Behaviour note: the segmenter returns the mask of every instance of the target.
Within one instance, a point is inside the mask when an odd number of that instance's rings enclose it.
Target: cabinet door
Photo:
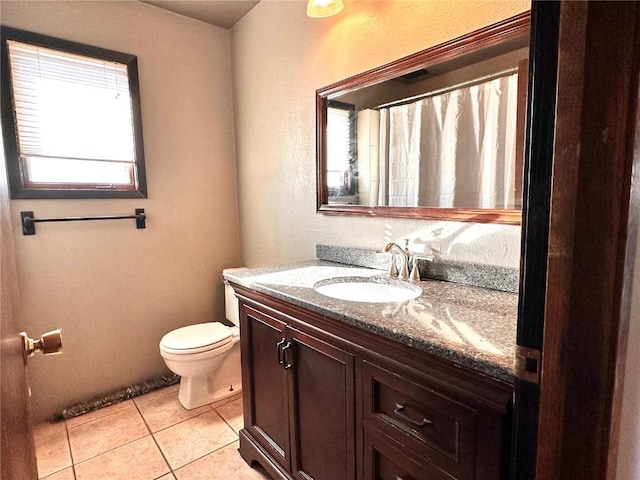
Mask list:
[[[285,335],[285,323],[243,304],[241,311],[241,346],[244,398],[244,416],[245,428],[251,435],[269,454],[272,458],[280,463],[285,469],[289,469],[289,454],[288,403],[286,373],[281,361]]]
[[[355,429],[354,406],[354,359],[352,355],[326,342],[288,326],[288,337],[292,347],[286,350],[285,366],[289,367],[290,396],[291,472],[295,478],[307,480],[353,480],[355,476]]]

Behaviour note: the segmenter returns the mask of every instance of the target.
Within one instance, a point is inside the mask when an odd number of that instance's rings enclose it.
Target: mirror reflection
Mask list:
[[[389,79],[368,80],[367,75],[375,75],[375,70],[344,82],[341,86],[318,91],[325,122],[324,143],[319,150],[320,187],[326,190],[318,206],[352,206],[385,207],[375,211],[384,213],[387,207],[415,207],[459,209],[520,210],[522,202],[522,176],[528,57],[528,35],[519,35],[460,55],[450,55],[442,62],[429,61],[427,50],[423,64],[415,60],[411,70],[398,72]]]

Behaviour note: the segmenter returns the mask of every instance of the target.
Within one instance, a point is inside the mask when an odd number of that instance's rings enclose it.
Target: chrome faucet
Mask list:
[[[385,245],[383,252],[391,252],[391,260],[390,267],[388,273],[389,277],[397,277],[403,280],[407,280],[409,277],[409,264],[410,258],[407,247],[404,249],[394,242],[390,242]],[[395,254],[394,249],[398,251],[401,255],[401,269],[399,273],[396,265]]]

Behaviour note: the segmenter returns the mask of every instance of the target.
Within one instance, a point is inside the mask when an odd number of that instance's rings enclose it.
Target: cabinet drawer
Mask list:
[[[418,460],[409,457],[399,444],[376,431],[372,428],[367,428],[364,435],[365,459],[365,480],[452,480],[451,476],[432,465],[424,465]]]
[[[363,361],[364,409],[364,418],[365,426],[372,426],[392,438],[423,461],[434,464],[458,479],[474,478],[477,413],[475,409],[449,397],[426,384],[419,384],[366,361]]]

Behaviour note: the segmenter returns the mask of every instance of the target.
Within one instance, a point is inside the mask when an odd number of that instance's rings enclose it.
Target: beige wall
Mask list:
[[[244,263],[255,266],[314,258],[316,243],[379,248],[384,241],[411,237],[419,250],[427,243],[440,248],[444,257],[516,267],[519,260],[520,228],[462,223],[319,216],[315,211],[315,146],[314,93],[317,88],[524,11],[530,5],[524,1],[505,2],[445,1],[346,2],[345,12],[335,18],[307,19],[303,1],[263,1],[231,31],[231,59],[228,32],[133,1],[26,2],[5,0],[0,3],[2,24],[138,55],[149,200],[12,201],[25,328],[33,337],[56,326],[64,330],[65,354],[54,357],[33,357],[29,363],[36,421],[70,404],[166,372],[156,344],[164,333],[176,327],[223,316],[221,268],[240,264],[236,201],[238,197]],[[93,222],[37,225],[37,236],[22,237],[19,226],[19,211],[32,209],[37,216],[93,215],[128,213],[139,207],[147,209],[147,230],[136,230],[130,222]],[[237,173],[234,169],[233,120],[235,117]],[[235,98],[232,114],[232,82]]]
[[[1,1],[2,24],[138,55],[149,198],[145,200],[40,200],[12,201],[20,285],[26,330],[33,336],[55,327],[63,328],[65,352],[62,356],[32,358],[29,364],[36,421],[72,403],[167,372],[157,349],[162,334],[183,325],[211,320],[224,315],[221,276],[222,267],[237,266],[239,259],[233,140],[229,32],[137,2],[65,2]],[[33,209],[35,217],[132,213],[139,206],[148,212],[147,230],[137,230],[132,221],[37,224],[37,236],[22,237],[18,212]]]
[[[314,258],[316,243],[379,248],[388,240],[415,239],[417,250],[425,249],[425,243],[437,246],[446,258],[517,267],[519,263],[520,227],[461,223],[325,216],[316,214],[315,181],[315,89],[453,38],[527,10],[530,4],[526,1],[377,1],[363,2],[345,0],[345,10],[339,15],[324,19],[312,19],[305,16],[305,2],[263,0],[232,29],[232,54],[240,221],[243,262],[251,267]]]

